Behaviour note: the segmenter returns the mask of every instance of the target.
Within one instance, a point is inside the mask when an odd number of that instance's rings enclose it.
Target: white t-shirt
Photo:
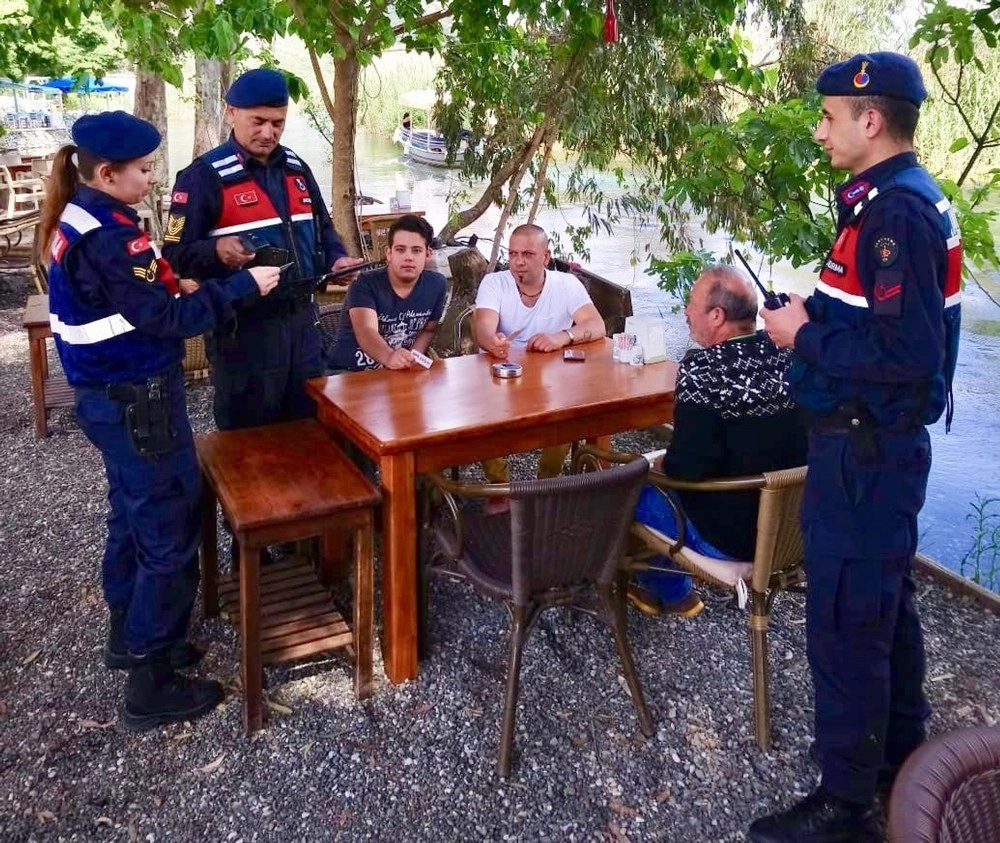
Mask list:
[[[501,272],[488,274],[482,280],[478,289],[475,307],[496,311],[499,315],[498,331],[507,335],[522,329],[521,333],[512,341],[512,345],[525,345],[532,336],[541,333],[555,333],[571,327],[573,323],[573,315],[579,308],[592,302],[582,283],[571,273],[546,270],[544,287],[533,307],[527,307],[522,301],[513,274],[509,270]]]

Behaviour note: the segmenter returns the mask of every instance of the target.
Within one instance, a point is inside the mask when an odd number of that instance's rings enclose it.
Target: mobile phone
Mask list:
[[[565,361],[582,362],[586,360],[586,354],[584,350],[576,349],[566,349],[563,353],[563,358]]]

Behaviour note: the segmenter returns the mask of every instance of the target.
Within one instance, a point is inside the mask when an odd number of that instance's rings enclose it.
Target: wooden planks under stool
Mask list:
[[[322,652],[348,647],[353,644],[353,634],[341,613],[335,608],[327,590],[320,581],[308,560],[302,557],[292,556],[263,566],[261,570],[260,601],[260,637],[262,661],[265,665],[302,658]],[[240,618],[238,575],[230,573],[219,578],[219,593],[223,615],[238,627]]]

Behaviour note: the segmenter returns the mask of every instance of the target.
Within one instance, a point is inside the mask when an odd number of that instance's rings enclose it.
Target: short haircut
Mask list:
[[[727,264],[717,264],[707,267],[703,274],[708,275],[711,281],[706,298],[708,308],[719,307],[725,312],[727,321],[741,323],[755,321],[758,309],[757,297],[745,275],[735,267]]]
[[[544,229],[537,225],[533,224],[521,224],[514,228],[511,233],[510,237],[519,236],[530,236],[541,237],[548,246],[548,236]]]
[[[393,244],[396,232],[403,231],[419,234],[424,240],[426,247],[430,247],[434,237],[433,227],[423,218],[413,214],[406,214],[394,221],[388,231],[387,242],[390,249]]]
[[[856,120],[864,110],[871,109],[878,111],[882,116],[887,132],[892,139],[899,141],[912,142],[914,138],[919,115],[919,107],[906,100],[883,96],[851,97],[851,110],[852,118]]]

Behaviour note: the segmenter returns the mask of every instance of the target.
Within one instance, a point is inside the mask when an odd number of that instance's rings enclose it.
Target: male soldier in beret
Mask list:
[[[311,170],[295,153],[279,144],[285,125],[289,95],[286,78],[276,70],[261,68],[243,73],[228,90],[226,116],[234,129],[229,139],[177,174],[163,251],[180,276],[202,279],[226,276],[247,265],[286,264],[279,287],[267,300],[238,310],[235,322],[217,330],[210,338],[209,349],[215,393],[215,420],[219,429],[235,429],[312,416],[315,410],[304,389],[304,380],[323,374],[321,342],[310,288],[292,282],[359,264],[361,260],[349,257],[335,231]]]
[[[959,228],[948,201],[914,156],[913,137],[925,89],[918,66],[906,56],[879,51],[830,66],[820,75],[816,89],[823,95],[822,116],[814,135],[836,167],[852,175],[838,190],[838,234],[809,300],[794,295],[784,308],[760,311],[768,333],[777,346],[795,349],[789,380],[794,401],[811,414],[807,478],[801,514],[807,577],[807,653],[815,689],[815,757],[822,769],[822,783],[813,793],[785,812],[759,818],[749,828],[749,838],[756,843],[870,843],[883,840],[872,807],[879,785],[888,784],[906,757],[925,739],[929,707],[923,689],[926,660],[910,571],[917,543],[917,516],[923,504],[932,453],[926,426],[951,413],[951,385],[958,339],[961,251]]]

